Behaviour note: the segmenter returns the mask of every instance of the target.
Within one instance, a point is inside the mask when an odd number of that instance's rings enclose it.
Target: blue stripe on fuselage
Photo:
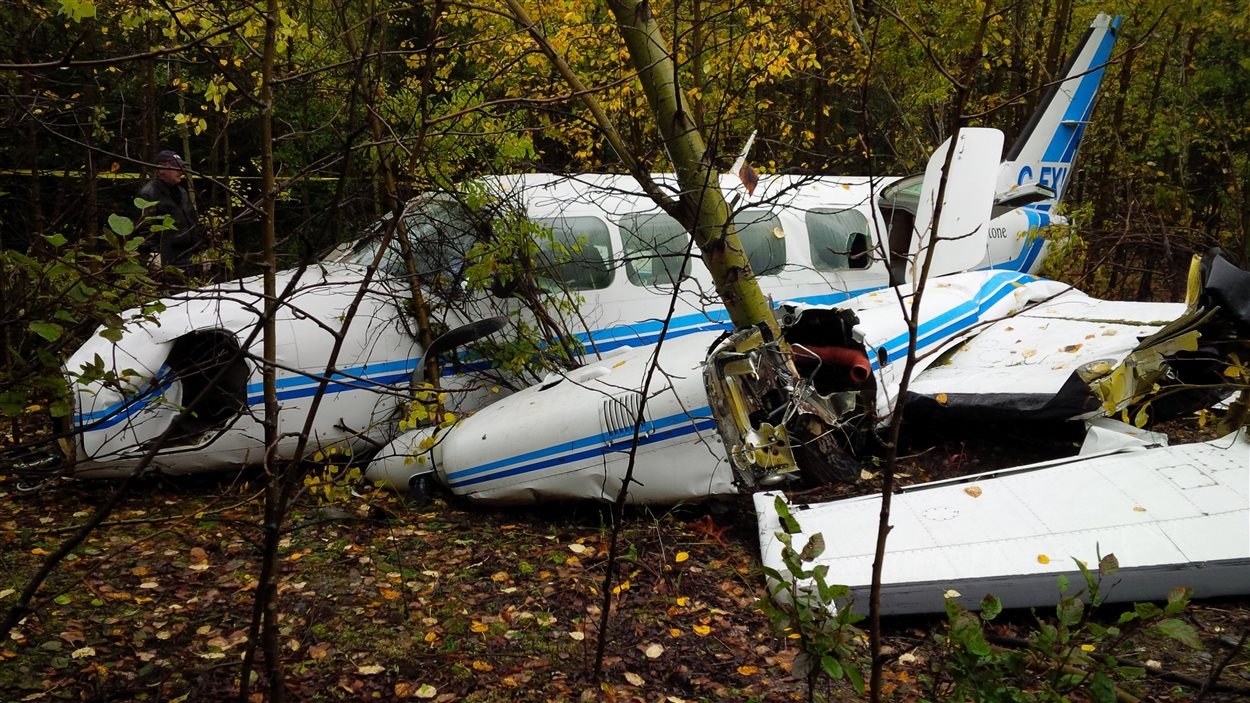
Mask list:
[[[446,476],[449,487],[459,488],[517,475],[607,454],[628,451],[633,443],[632,434],[628,437],[614,442],[606,440],[601,434],[586,437],[450,473]],[[689,413],[684,413],[644,423],[639,432],[638,446],[645,446],[677,438],[716,427],[709,407],[704,407]]]

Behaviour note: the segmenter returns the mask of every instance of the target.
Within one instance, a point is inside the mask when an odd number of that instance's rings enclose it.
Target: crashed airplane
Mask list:
[[[916,325],[916,363],[907,397],[897,394],[909,344],[910,285],[869,293],[829,307],[782,306],[778,314],[793,357],[784,358],[754,330],[692,334],[649,348],[620,353],[565,373],[499,401],[448,428],[421,428],[404,433],[375,456],[365,476],[422,492],[435,483],[476,501],[513,504],[555,499],[615,500],[629,476],[628,500],[635,503],[671,503],[796,485],[798,478],[816,484],[858,477],[857,444],[886,423],[899,405],[965,422],[1028,423],[1041,419],[1078,420],[1121,415],[1152,422],[1209,406],[1236,388],[1223,373],[1233,355],[1246,356],[1250,316],[1250,276],[1218,256],[1209,256],[1194,278],[1189,303],[1129,303],[1094,299],[1064,284],[1017,273],[989,271],[949,275],[927,284]]]
[[[451,351],[440,372],[453,409],[469,410],[491,401],[490,385],[462,371],[490,365],[445,348],[423,349],[415,320],[406,312],[416,275],[445,346],[463,346],[499,330],[499,319],[524,320],[529,312],[503,285],[477,295],[459,285],[478,246],[489,246],[491,222],[468,210],[464,194],[433,193],[411,202],[397,228],[407,245],[376,232],[313,265],[279,273],[277,323],[278,456],[289,456],[308,422],[313,445],[367,451],[390,440],[430,357]],[[263,448],[260,319],[264,301],[260,279],[252,277],[174,295],[156,315],[130,314],[119,340],[94,336],[66,361],[76,410],[56,460],[80,477],[130,473],[159,441],[147,470],[176,474],[233,468],[258,462]],[[493,202],[493,213],[518,213],[551,236],[540,239],[536,274],[556,296],[581,301],[578,312],[559,322],[577,337],[588,370],[632,346],[655,343],[662,330],[669,338],[728,327],[724,308],[710,303],[714,289],[703,268],[688,261],[688,237],[625,177],[525,175],[484,179],[469,189]],[[907,267],[923,243],[923,178],[765,177],[752,194],[726,179],[724,184],[749,258],[764,291],[778,301],[825,306],[915,276]],[[933,271],[934,275],[988,267],[1025,274],[1037,269],[1045,244],[1037,229],[1063,220],[1051,210],[1064,191],[1120,22],[1100,14],[1018,142],[1002,156],[1001,145],[979,180],[992,188],[974,197],[993,201],[981,240]],[[950,214],[973,206],[948,197]],[[677,289],[675,314],[661,323]],[[314,396],[321,404],[310,419]]]

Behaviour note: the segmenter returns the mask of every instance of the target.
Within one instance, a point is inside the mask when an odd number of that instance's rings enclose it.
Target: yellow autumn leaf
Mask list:
[[[490,664],[484,661],[478,660],[474,660],[472,663],[472,668],[477,671],[488,672],[493,671],[494,667]]]
[[[676,553],[675,558],[675,563],[681,563],[686,561],[689,559],[689,555],[686,551],[681,551]]]
[[[1082,644],[1080,648],[1086,652],[1092,652],[1096,649],[1095,645],[1089,644]]]
[[[676,605],[683,607],[687,606],[689,603],[689,598],[686,596],[679,596],[676,600]]]
[[[753,666],[749,665],[744,665],[737,668],[738,673],[744,676],[752,676],[758,673],[759,671],[758,667]]]
[[[632,686],[643,686],[645,682],[641,676],[632,672],[625,672],[624,677]]]
[[[472,632],[477,633],[484,633],[489,630],[489,626],[484,623],[474,620],[476,621],[472,621],[470,628]]]
[[[981,488],[977,486],[971,486],[964,489],[965,493],[974,498],[980,497],[983,492]]]
[[[692,630],[697,634],[701,636],[708,636],[711,632],[711,628],[706,625],[695,625]]]
[[[1050,561],[1049,557],[1045,554],[1038,554],[1037,558],[1037,562],[1041,564],[1048,564]]]
[[[948,398],[947,394],[943,393],[938,393],[935,397],[936,402],[941,405],[946,405],[948,402]]]

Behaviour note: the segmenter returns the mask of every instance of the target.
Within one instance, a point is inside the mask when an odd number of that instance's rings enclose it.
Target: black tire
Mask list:
[[[415,475],[410,479],[408,489],[408,499],[417,507],[422,507],[426,505],[430,502],[434,488],[433,481],[430,473]]]

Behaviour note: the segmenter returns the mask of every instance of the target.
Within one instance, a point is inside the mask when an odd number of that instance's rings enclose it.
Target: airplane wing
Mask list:
[[[1058,598],[1057,577],[1067,575],[1073,590],[1085,587],[1074,558],[1096,569],[1099,555],[1115,554],[1120,566],[1119,575],[1103,584],[1107,601],[1161,600],[1174,587],[1189,586],[1199,598],[1250,593],[1250,498],[1246,489],[1250,483],[1250,442],[1245,432],[1209,442],[1060,460],[905,488],[893,498],[881,598],[882,612],[887,615],[944,611],[945,594],[953,590],[961,605],[975,610],[984,594],[993,593],[1008,608],[1052,605]],[[801,550],[816,533],[825,536],[826,550],[812,563],[828,566],[827,583],[851,586],[851,609],[867,611],[881,497],[877,495],[810,505],[786,504],[801,530],[792,536],[794,549]],[[787,574],[778,535],[783,526],[775,504],[781,493],[755,494],[763,565]]]

